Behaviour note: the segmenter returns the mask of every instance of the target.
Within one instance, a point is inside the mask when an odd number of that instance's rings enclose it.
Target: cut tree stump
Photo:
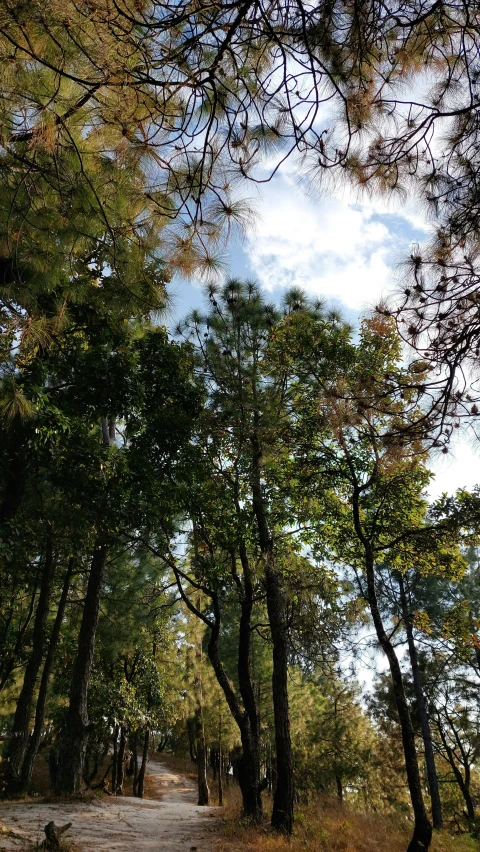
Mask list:
[[[53,820],[45,826],[44,830],[46,837],[46,839],[43,844],[43,850],[59,850],[61,847],[61,836],[71,827],[72,823],[70,822],[62,826],[56,826]]]

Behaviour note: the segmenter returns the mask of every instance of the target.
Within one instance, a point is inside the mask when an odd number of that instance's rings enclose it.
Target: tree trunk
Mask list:
[[[229,708],[240,732],[243,752],[241,759],[239,781],[242,797],[244,815],[256,823],[260,822],[262,813],[261,796],[258,732],[253,737],[249,716],[246,710],[242,708],[240,702],[224,669],[219,656],[218,645],[221,621],[221,614],[217,596],[213,593],[211,597],[214,613],[214,620],[204,619],[210,630],[210,636],[207,652],[218,682],[225,696]],[[248,689],[248,680],[251,676],[250,665],[250,619],[248,604],[242,613],[239,647],[239,659],[242,652],[246,657],[239,666],[239,677],[242,681],[242,698]],[[196,719],[187,721],[190,755],[193,761],[198,764],[198,745],[196,741]],[[178,588],[186,605],[197,617],[201,617],[199,606],[195,607],[184,593],[180,577],[176,574]],[[250,683],[250,691],[255,705],[253,686]]]
[[[293,762],[290,729],[288,686],[288,634],[286,598],[279,574],[274,563],[273,540],[269,526],[264,501],[261,483],[261,469],[262,449],[256,429],[251,438],[253,452],[251,481],[253,504],[257,525],[260,548],[265,563],[265,582],[268,614],[273,650],[272,699],[273,697],[277,781],[275,789],[271,823],[272,827],[287,834],[292,834],[294,814]],[[255,413],[255,419],[258,426],[258,413]]]
[[[117,795],[123,795],[123,789],[125,769],[126,736],[124,727],[120,727],[120,739],[118,755],[117,772],[117,779],[115,793]]]
[[[476,820],[475,807],[470,791],[471,775],[471,770],[468,762],[464,762],[465,781],[462,790],[466,804],[468,820],[472,824],[474,824]]]
[[[469,822],[473,827],[476,821],[476,815],[474,803],[473,799],[470,792],[470,784],[464,782],[460,787],[463,796],[465,801],[467,817]]]
[[[136,731],[132,739],[131,748],[132,752],[133,772],[132,788],[133,792],[133,796],[137,797],[138,791],[138,777],[139,773],[138,766],[138,735]]]
[[[211,633],[208,648],[208,655],[220,686],[223,690],[230,710],[239,728],[242,745],[242,754],[238,762],[238,780],[242,796],[243,815],[253,822],[257,824],[261,821],[262,812],[258,730],[254,733],[251,726],[250,717],[246,710],[242,708],[232,688],[218,655],[218,639],[220,627],[220,616],[216,599],[214,598],[215,623],[211,628]],[[241,691],[242,699],[248,690],[246,681],[250,676],[250,665],[241,665],[239,660],[239,680],[242,679]],[[249,643],[244,649],[249,655]],[[197,747],[197,764],[198,762],[198,745]],[[239,641],[239,656],[241,645]],[[253,687],[251,693],[254,699]]]
[[[61,595],[54,623],[51,634],[41,679],[36,707],[34,728],[29,741],[22,768],[21,777],[21,784],[22,790],[26,789],[30,782],[34,763],[40,743],[44,723],[46,702],[50,677],[60,636],[75,561],[73,556],[69,561],[65,576]]]
[[[116,426],[116,417],[102,417],[101,424],[102,433],[102,437],[104,445],[108,446],[112,446],[115,444]]]
[[[203,717],[203,701],[201,671],[199,666],[195,680],[195,686],[196,704],[194,720],[195,720],[195,736],[197,761],[198,801],[198,805],[205,806],[209,804],[209,791],[207,777],[207,752],[205,740]],[[196,655],[200,663],[201,657],[201,650],[197,650]]]
[[[78,643],[78,650],[73,673],[68,711],[65,725],[60,738],[56,792],[61,794],[78,792],[82,784],[83,776],[85,753],[89,730],[87,701],[89,683],[93,659],[95,638],[98,620],[101,590],[104,570],[107,554],[107,544],[97,542],[93,556],[83,611]]]
[[[196,764],[197,760],[196,748],[195,739],[195,723],[194,719],[190,718],[186,722],[189,745],[189,753],[191,761]]]
[[[244,815],[257,825],[262,821],[262,806],[260,774],[260,732],[259,717],[253,682],[251,664],[251,620],[253,608],[254,593],[250,566],[244,543],[242,542],[239,550],[244,578],[239,629],[238,652],[238,680],[240,692],[247,718],[240,727],[243,752],[239,762],[239,782],[242,793]]]
[[[466,772],[466,777],[464,778],[457,764],[453,750],[449,746],[440,718],[437,718],[436,722],[444,748],[446,752],[448,761],[451,767],[460,790],[464,799],[466,808],[467,818],[470,824],[474,824],[476,819],[475,809],[472,797],[470,793],[470,771]],[[467,769],[464,764],[464,769]]]
[[[112,775],[111,786],[111,791],[113,795],[116,795],[117,786],[118,770],[118,745],[119,731],[120,729],[118,724],[114,726],[113,743]]]
[[[25,672],[22,688],[17,703],[7,753],[9,761],[7,772],[7,788],[10,793],[19,791],[22,783],[22,768],[26,750],[28,745],[29,731],[33,700],[38,674],[42,661],[44,648],[45,628],[48,615],[50,596],[55,567],[52,536],[50,532],[47,538],[45,556],[41,579],[39,597],[34,621],[32,641],[32,651]]]
[[[365,544],[365,561],[368,596],[368,600],[378,640],[387,658],[391,674],[394,695],[401,731],[407,779],[414,815],[414,834],[406,852],[425,852],[430,846],[432,835],[432,826],[428,818],[424,803],[414,733],[404,687],[401,670],[394,647],[386,633],[378,605],[376,593],[374,560],[372,550]]]
[[[62,836],[73,824],[70,822],[61,827],[57,825],[52,821],[45,826],[44,830],[46,837],[46,839],[42,845],[43,849],[49,852],[53,852],[62,848]]]
[[[286,603],[279,576],[274,567],[267,563],[265,574],[267,597],[267,608],[273,647],[273,663],[272,690],[274,714],[276,762],[276,772],[277,776],[271,822],[273,828],[288,834],[292,833],[294,814],[293,766],[290,727],[288,691],[288,660]]]
[[[196,714],[196,729],[197,769],[198,791],[198,805],[205,806],[209,804],[209,791],[207,777],[207,759],[203,721],[197,709]]]
[[[166,735],[161,735],[160,739],[157,746],[157,752],[162,753],[170,742],[170,737],[167,733]]]
[[[212,771],[213,781],[215,782],[217,780],[218,758],[218,751],[214,748],[210,748],[210,764]]]
[[[220,744],[218,755],[218,800],[219,806],[223,806],[223,780],[222,776],[223,764],[223,757],[222,748]]]
[[[138,775],[137,790],[136,794],[139,798],[143,798],[146,769],[148,762],[148,753],[150,738],[150,729],[147,725],[145,731],[142,756],[142,763]]]
[[[414,639],[412,615],[409,610],[404,584],[403,577],[399,575],[399,586],[403,617],[406,632],[415,693],[424,746],[427,777],[431,800],[433,828],[440,830],[443,824],[441,802],[440,798],[438,780],[435,763],[434,752],[428,713],[428,708],[423,689],[422,677],[418,661],[418,655]]]
[[[457,767],[454,771],[455,776],[465,802],[467,818],[470,824],[473,825],[476,820],[476,815],[474,803],[470,791],[470,785],[469,780],[464,779],[460,771]]]
[[[340,803],[343,803],[343,791],[342,778],[338,775],[335,776],[337,791],[337,797]]]
[[[98,748],[93,748],[93,754],[89,754],[88,747],[86,752],[85,767],[85,780],[88,788],[91,786],[97,775],[99,767],[100,757],[100,753]],[[93,767],[89,764],[91,759],[93,763]]]

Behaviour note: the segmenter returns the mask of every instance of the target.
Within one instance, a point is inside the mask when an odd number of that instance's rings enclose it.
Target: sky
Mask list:
[[[408,198],[380,199],[356,198],[346,189],[321,195],[313,193],[308,185],[299,182],[292,167],[287,163],[269,183],[263,184],[251,201],[256,214],[254,223],[241,240],[233,239],[225,259],[229,277],[256,280],[264,290],[266,298],[278,303],[286,289],[294,285],[303,288],[308,294],[325,300],[327,307],[339,308],[347,321],[357,326],[361,316],[371,310],[381,297],[393,291],[402,274],[401,259],[410,253],[412,244],[428,240],[429,228],[420,206]],[[432,499],[444,492],[452,493],[459,487],[471,488],[480,481],[480,450],[466,433],[459,436],[447,455],[439,455],[430,460],[435,479],[429,489]],[[172,327],[193,308],[204,306],[203,285],[199,282],[173,279],[169,323]]]

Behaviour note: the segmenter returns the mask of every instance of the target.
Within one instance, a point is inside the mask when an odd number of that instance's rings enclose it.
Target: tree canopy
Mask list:
[[[479,716],[478,488],[428,501],[435,447],[447,452],[462,421],[476,428],[478,336],[479,11],[465,0],[206,2],[0,0],[0,438],[0,674],[1,794],[12,797],[36,790],[46,753],[51,786],[58,796],[92,789],[143,797],[152,749],[188,756],[195,765],[201,806],[238,784],[244,818],[258,828],[268,814],[275,832],[293,834],[296,809],[318,795],[335,795],[339,806],[392,815],[409,830],[408,852],[426,852],[436,829],[479,835]],[[288,157],[313,190],[345,185],[357,191],[416,197],[434,222],[429,246],[412,246],[401,291],[352,328],[338,312],[308,298],[297,285],[272,305],[255,282],[221,276],[227,239],[247,228],[254,212],[250,194],[277,174]],[[172,332],[164,316],[174,274],[207,278],[203,309],[190,312]]]

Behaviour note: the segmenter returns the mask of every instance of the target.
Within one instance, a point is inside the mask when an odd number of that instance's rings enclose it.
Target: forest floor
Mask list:
[[[225,790],[226,808],[198,807],[195,776],[187,760],[163,754],[161,762],[153,755],[148,764],[144,799],[95,795],[70,800],[28,799],[0,803],[0,852],[29,852],[44,839],[44,827],[51,819],[59,826],[71,821],[72,825],[66,835],[65,849],[74,852],[196,852],[386,852],[404,852],[408,844],[409,826],[399,827],[397,818],[380,814],[362,814],[340,806],[330,797],[320,797],[316,802],[298,810],[294,835],[289,840],[271,832],[266,825],[257,829],[244,826],[237,820],[241,802],[238,787],[231,785]],[[453,837],[446,831],[434,836],[431,852],[479,852],[480,844],[465,835]],[[216,785],[211,782],[213,796]]]
[[[44,827],[51,819],[59,826],[71,821],[72,825],[65,835],[67,848],[82,852],[165,852],[235,852],[238,848],[234,841],[226,840],[219,826],[222,810],[215,807],[200,807],[196,805],[197,791],[193,780],[174,771],[155,759],[148,763],[148,798],[118,797],[101,796],[83,800],[44,802],[33,800],[22,800],[0,804],[0,852],[25,852],[44,839]]]

